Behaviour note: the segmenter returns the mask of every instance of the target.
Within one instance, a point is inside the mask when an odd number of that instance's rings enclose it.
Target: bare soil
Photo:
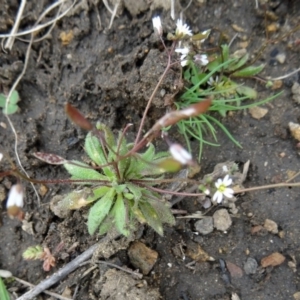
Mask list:
[[[50,37],[33,45],[26,73],[17,88],[21,98],[20,111],[10,117],[20,138],[18,149],[23,166],[32,178],[45,179],[67,178],[67,173],[60,167],[50,166],[40,162],[32,156],[32,152],[41,151],[54,153],[69,159],[84,159],[83,143],[85,132],[72,125],[64,113],[64,104],[66,100],[79,109],[93,122],[100,120],[115,130],[122,129],[128,123],[134,124],[131,130],[133,137],[136,132],[147,101],[166,65],[166,56],[153,31],[151,19],[154,15],[161,15],[166,31],[176,28],[168,11],[143,1],[144,6],[137,12],[128,4],[114,21],[111,29],[107,29],[111,16],[102,3],[94,5],[92,1],[82,1],[82,5],[56,24]],[[150,248],[158,252],[158,259],[152,271],[139,285],[112,270],[104,275],[108,267],[102,267],[91,270],[85,278],[81,276],[91,265],[84,265],[53,287],[52,291],[60,294],[69,286],[72,295],[77,287],[76,299],[195,299],[231,299],[233,293],[237,293],[242,300],[262,299],[266,300],[293,299],[293,295],[299,290],[300,232],[300,197],[298,188],[272,189],[248,193],[240,196],[237,203],[238,214],[232,216],[233,224],[227,232],[215,231],[205,236],[193,234],[195,219],[179,219],[175,228],[165,227],[165,237],[160,237],[148,228],[142,229],[139,238]],[[24,183],[26,187],[26,212],[27,228],[24,232],[21,221],[9,219],[4,208],[1,213],[0,242],[0,269],[10,270],[15,276],[36,284],[62,267],[99,240],[98,236],[89,237],[86,226],[87,209],[75,211],[63,219],[56,216],[49,210],[49,201],[55,195],[65,193],[73,188],[68,185],[48,185],[48,192],[44,195],[40,207],[30,184]],[[242,145],[242,149],[236,147],[222,132],[218,132],[221,148],[204,148],[199,178],[212,171],[217,162],[234,161],[241,165],[250,159],[251,164],[245,187],[285,181],[292,172],[299,172],[299,154],[295,142],[287,130],[288,121],[299,122],[300,107],[291,98],[292,83],[300,80],[297,73],[283,82],[281,95],[265,106],[270,112],[260,120],[253,119],[247,111],[241,111],[220,119]],[[248,51],[253,57],[266,40],[266,26],[273,22],[266,18],[261,4],[259,10],[255,10],[255,1],[212,1],[194,1],[183,14],[194,32],[210,28],[221,30],[231,40],[236,33],[233,25],[238,25],[242,30],[232,44],[232,51],[239,49],[243,38],[249,42]],[[279,26],[275,33],[267,33],[272,40],[264,50],[259,61],[267,64],[262,76],[278,77],[300,66],[299,49],[300,32],[296,32],[277,43],[275,39],[300,23],[299,13],[300,1],[282,1],[269,2],[264,7],[279,18],[275,21]],[[6,53],[2,51],[0,57],[0,92],[7,92],[23,67],[27,43],[16,39],[12,50]],[[255,258],[259,265],[262,258],[278,251],[286,257],[285,262],[277,267],[257,268],[254,274],[228,277],[232,273],[221,269],[219,258],[232,263],[242,269],[248,257]],[[41,261],[23,261],[22,252],[29,246],[40,244],[49,247],[53,252],[62,241],[65,248],[56,254],[57,264],[49,273],[43,271]],[[0,33],[9,32],[18,9],[18,1],[0,0]],[[175,250],[181,245],[183,250],[187,251],[192,242],[198,244],[216,261],[210,262],[197,262],[192,270],[185,265],[192,260]],[[27,4],[21,24],[22,29],[30,28],[43,10],[51,1],[32,1]],[[1,111],[0,118],[0,135],[1,147],[13,158],[14,137]],[[159,91],[146,123],[146,129],[166,111],[163,99]],[[265,233],[251,235],[251,227],[263,224],[266,218],[278,223],[280,234]],[[106,260],[132,269],[125,246]],[[177,209],[187,210],[189,214],[202,209],[200,203],[187,197],[177,205]],[[181,74],[174,69],[160,87],[168,93],[174,93],[174,84]],[[255,80],[246,83],[255,86],[261,100],[275,93]],[[19,297],[28,289],[13,281],[7,285]],[[15,179],[11,177],[2,179],[0,186],[4,196]],[[286,61],[282,64],[274,62],[273,52],[286,53]],[[72,38],[64,44],[61,33],[71,33]],[[51,299],[44,293],[35,299]],[[110,287],[102,285],[113,280]],[[297,39],[298,45],[290,46]],[[115,290],[123,292],[122,297]],[[100,16],[103,28],[99,25]],[[138,286],[141,290],[133,291]]]

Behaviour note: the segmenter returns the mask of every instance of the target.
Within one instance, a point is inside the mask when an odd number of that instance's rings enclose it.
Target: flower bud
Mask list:
[[[191,154],[187,151],[179,144],[172,144],[169,149],[170,152],[173,158],[177,161],[183,165],[189,165],[193,164],[192,158]]]
[[[8,214],[11,218],[16,217],[22,220],[24,216],[24,213],[21,208],[23,207],[24,203],[23,199],[24,197],[24,193],[23,188],[21,184],[15,184],[10,189],[6,205]]]
[[[153,18],[152,17],[152,21],[154,29],[156,30],[159,36],[162,36],[163,31],[160,17],[158,16],[157,16]]]

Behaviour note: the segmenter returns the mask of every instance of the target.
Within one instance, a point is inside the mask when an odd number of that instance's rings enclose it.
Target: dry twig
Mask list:
[[[48,295],[56,298],[62,300],[73,300],[69,298],[67,298],[56,293],[55,293],[48,291],[45,290],[44,293]],[[15,280],[21,283],[26,286],[32,287],[36,287],[34,285],[24,280],[20,279],[16,277],[13,277]]]
[[[18,30],[22,15],[26,4],[26,0],[22,0],[20,5],[19,8],[15,22],[11,32],[11,34],[7,40],[5,44],[4,48],[7,49],[11,50],[15,39],[14,35]]]

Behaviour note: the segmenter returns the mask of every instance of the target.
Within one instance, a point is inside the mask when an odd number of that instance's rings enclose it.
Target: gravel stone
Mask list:
[[[292,87],[292,97],[295,102],[299,104],[300,104],[300,84],[296,82],[295,82]]]
[[[268,219],[266,219],[264,224],[264,228],[268,229],[266,230],[272,233],[273,234],[277,234],[278,232],[278,227],[277,223],[272,220]]]
[[[214,226],[217,230],[224,231],[228,230],[232,224],[232,221],[230,216],[227,210],[225,209],[220,209],[215,212],[213,216]]]
[[[286,54],[282,53],[279,54],[275,56],[277,57],[275,57],[277,61],[281,64],[283,64],[286,60]]]
[[[244,265],[244,270],[247,275],[254,274],[256,273],[258,265],[257,261],[253,258],[249,257]]]
[[[195,223],[195,227],[196,231],[204,235],[206,235],[212,232],[213,232],[214,227],[213,226],[213,218],[211,217],[207,217],[199,220]]]

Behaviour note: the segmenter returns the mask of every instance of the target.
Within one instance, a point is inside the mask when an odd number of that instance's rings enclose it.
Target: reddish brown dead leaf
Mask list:
[[[165,127],[167,127],[175,124],[184,119],[188,119],[188,118],[197,116],[207,111],[207,110],[211,104],[212,99],[209,98],[196,104],[190,106],[184,109],[177,111],[173,111],[169,113],[168,113],[158,120],[150,130],[146,133],[145,137],[151,136],[153,133],[158,131]]]
[[[273,266],[271,267],[277,266],[281,264],[285,261],[285,257],[281,254],[277,252],[275,252],[268,256],[263,258],[261,261],[261,266],[264,268],[271,266]]]
[[[89,131],[93,129],[93,125],[81,114],[81,112],[71,105],[72,104],[66,103],[65,106],[65,111],[67,115],[73,123],[84,129]]]
[[[61,165],[67,163],[68,161],[62,157],[59,156],[55,154],[40,152],[37,152],[33,153],[33,155],[40,160],[41,160],[49,164],[57,165]]]

